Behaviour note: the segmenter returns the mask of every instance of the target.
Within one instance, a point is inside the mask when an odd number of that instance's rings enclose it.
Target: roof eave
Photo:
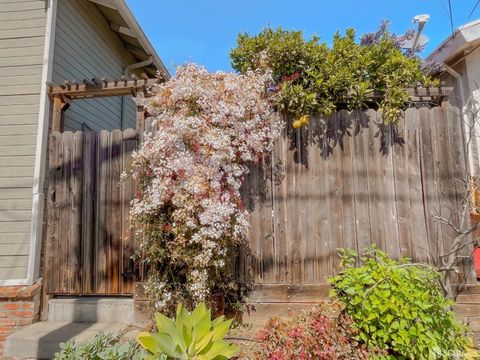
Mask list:
[[[154,64],[160,72],[165,80],[171,79],[171,75],[150,42],[138,23],[136,19],[124,0],[112,0],[121,16],[127,24],[129,28],[134,34],[136,38],[144,49],[148,55],[152,56]]]
[[[453,59],[457,59],[464,56],[465,50],[471,49],[478,45],[480,41],[480,20],[477,20],[460,27],[451,35],[442,42],[427,58],[427,59],[435,62],[448,64]]]

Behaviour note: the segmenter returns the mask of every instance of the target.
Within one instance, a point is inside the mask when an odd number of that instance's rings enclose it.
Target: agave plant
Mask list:
[[[145,358],[151,360],[164,358],[169,359],[191,360],[219,360],[232,358],[239,350],[238,346],[226,342],[223,338],[231,326],[232,320],[225,320],[225,316],[221,316],[212,321],[211,318],[211,311],[201,302],[191,314],[180,304],[177,307],[176,319],[173,320],[159,313],[155,315],[158,333],[143,332],[137,335],[137,339],[142,346],[151,353]]]

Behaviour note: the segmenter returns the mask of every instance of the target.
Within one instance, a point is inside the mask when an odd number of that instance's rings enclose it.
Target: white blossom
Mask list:
[[[186,287],[197,301],[205,299],[211,286],[209,282],[216,269],[224,269],[228,252],[224,249],[228,243],[244,241],[248,231],[247,213],[243,206],[240,189],[250,163],[257,163],[272,151],[274,138],[279,135],[282,123],[273,109],[266,89],[271,82],[270,75],[251,72],[243,75],[219,72],[213,74],[196,65],[187,65],[177,69],[177,75],[159,88],[146,104],[148,112],[152,117],[153,130],[145,135],[145,140],[133,155],[132,174],[134,179],[142,185],[131,205],[131,216],[134,223],[141,226],[145,220],[160,216],[167,206],[172,212],[168,230],[176,237],[167,249],[176,254],[186,254],[186,249],[198,249],[191,259],[182,259],[189,267]],[[157,301],[158,308],[166,306],[172,295],[165,287],[158,286],[152,290],[163,294],[162,300]]]

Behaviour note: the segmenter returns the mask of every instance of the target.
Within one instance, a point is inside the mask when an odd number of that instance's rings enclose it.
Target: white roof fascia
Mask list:
[[[460,27],[451,35],[440,44],[426,59],[439,63],[445,63],[462,52],[470,48],[473,48],[480,40],[480,20],[476,20]]]

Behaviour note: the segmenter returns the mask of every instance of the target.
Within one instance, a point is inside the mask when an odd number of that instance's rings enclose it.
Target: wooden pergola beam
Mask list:
[[[413,87],[407,89],[411,102],[434,103],[439,104],[452,93],[454,87]],[[373,101],[377,101],[383,99],[384,94],[380,92],[377,92],[368,97]]]
[[[453,87],[416,87],[410,88],[408,90],[410,97],[410,102],[425,103],[434,103],[440,105],[445,98],[448,98],[453,91]]]
[[[144,97],[148,96],[148,89],[153,86],[159,83],[159,79],[150,79],[147,75],[143,74],[140,80],[134,75],[129,79],[125,79],[110,81],[106,79],[99,79],[95,78],[91,80],[73,81],[74,82],[66,81],[60,85],[55,85],[47,82],[48,96],[53,104],[52,121],[52,131],[63,131],[63,113],[68,107],[71,100],[79,100],[83,99],[121,96]],[[143,107],[137,104],[137,127],[142,125],[143,121]]]
[[[448,96],[452,93],[453,89],[453,87],[415,87],[407,89],[410,95],[410,96],[421,97],[441,97]]]
[[[147,93],[147,88],[158,84],[158,79],[141,79],[119,80],[111,81],[94,79],[91,81],[84,80],[82,83],[76,82],[73,83],[67,82],[63,85],[57,86],[50,84],[46,85],[50,87],[48,93],[52,100],[58,95],[64,96],[72,100],[76,99],[100,97],[125,96],[130,95],[135,97],[138,92]]]

